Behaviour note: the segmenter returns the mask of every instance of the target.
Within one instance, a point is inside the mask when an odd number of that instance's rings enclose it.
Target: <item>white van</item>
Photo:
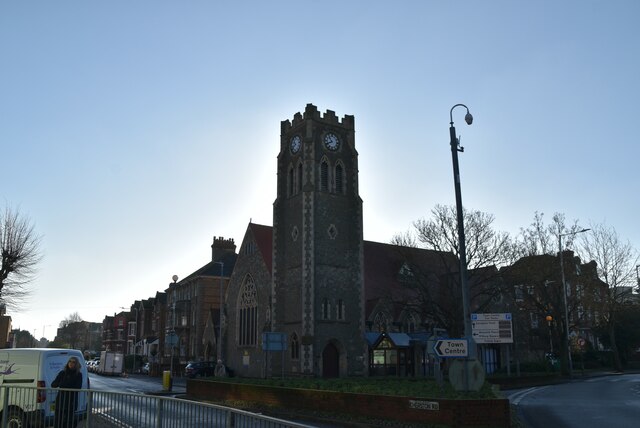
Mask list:
[[[19,427],[27,425],[48,426],[52,424],[55,407],[55,400],[58,390],[33,390],[20,387],[32,387],[51,388],[51,383],[66,364],[72,355],[79,359],[82,376],[82,389],[89,389],[89,379],[82,351],[66,349],[31,348],[10,348],[0,350],[0,422],[3,418],[5,394],[9,390],[8,403],[9,412],[6,417],[9,426],[15,426]],[[78,393],[78,409],[76,415],[78,419],[83,418],[86,413],[87,405],[87,398],[85,393]]]

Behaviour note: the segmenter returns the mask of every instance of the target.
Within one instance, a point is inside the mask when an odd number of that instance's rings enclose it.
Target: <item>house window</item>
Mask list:
[[[530,322],[531,328],[536,329],[539,327],[539,321],[537,315],[532,312],[529,313],[530,317]]]
[[[320,190],[323,191],[327,191],[328,189],[328,165],[327,161],[322,161],[320,171]]]
[[[247,275],[239,295],[238,308],[237,314],[238,320],[238,344],[241,346],[255,346],[257,342],[258,309],[257,304],[257,291],[255,285],[251,276]]]
[[[524,298],[523,285],[516,285],[514,286],[515,294],[515,298],[516,302],[523,302],[524,300]]]
[[[535,295],[534,294],[535,289],[533,285],[527,285],[527,294],[531,295]]]
[[[321,307],[322,313],[322,315],[321,316],[323,320],[328,320],[330,317],[330,304],[328,299],[326,298],[325,298],[322,303],[322,309]]]
[[[296,192],[298,193],[301,192],[302,188],[303,178],[303,168],[302,163],[299,163],[298,167]]]
[[[345,318],[345,310],[344,301],[341,299],[340,298],[337,302],[337,306],[336,308],[337,312],[336,317],[338,320],[344,320]]]
[[[335,192],[338,193],[344,193],[343,168],[341,164],[337,164],[335,168]]]
[[[135,336],[136,334],[136,323],[134,322],[130,322],[128,325],[128,331],[129,329],[128,335],[131,336]]]
[[[291,341],[290,345],[291,349],[291,359],[294,360],[299,360],[300,351],[299,346],[299,341],[298,337],[296,333],[293,333],[291,337]]]

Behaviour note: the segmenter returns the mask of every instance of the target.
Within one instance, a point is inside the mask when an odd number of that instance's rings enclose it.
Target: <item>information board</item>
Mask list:
[[[503,343],[513,343],[512,317],[511,313],[475,313],[471,314],[472,334],[474,341],[479,344],[486,343],[492,343],[496,344]]]

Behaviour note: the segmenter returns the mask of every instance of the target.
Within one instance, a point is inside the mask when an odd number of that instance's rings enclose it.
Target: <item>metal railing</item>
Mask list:
[[[77,390],[11,386],[0,386],[0,428],[7,428],[43,428],[53,426],[56,418],[56,407],[65,408],[64,399],[68,403],[77,403],[76,412],[66,421],[56,421],[59,428],[112,428],[203,428],[224,427],[247,428],[251,427],[278,428],[310,428],[311,426],[213,404],[169,397],[120,392],[89,390]],[[64,413],[59,410],[58,419]]]

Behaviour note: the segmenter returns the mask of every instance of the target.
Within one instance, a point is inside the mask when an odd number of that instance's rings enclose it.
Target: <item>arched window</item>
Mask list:
[[[336,304],[337,318],[339,320],[344,320],[345,318],[345,309],[344,300],[340,299],[339,299]]]
[[[321,316],[323,320],[328,320],[330,317],[330,305],[329,301],[326,297],[322,302],[322,309],[321,307],[322,312]]]
[[[344,192],[344,184],[343,169],[342,164],[338,163],[335,168],[335,192],[339,194]]]
[[[380,332],[380,333],[389,331],[388,330],[389,323],[389,319],[386,313],[382,312],[378,312],[375,316],[374,318],[373,325],[373,331]]]
[[[241,288],[238,300],[237,320],[238,330],[238,346],[255,346],[257,343],[258,330],[257,293],[256,287],[251,276],[247,275]]]
[[[302,163],[299,163],[297,171],[297,184],[296,193],[300,193],[302,191],[303,179],[303,167]]]
[[[328,168],[329,170],[328,164],[326,160],[323,160],[321,164],[320,173],[320,190],[323,191],[328,191]]]
[[[415,332],[416,327],[417,323],[414,314],[409,314],[405,319],[403,326],[404,333],[411,333]]]
[[[294,172],[293,167],[290,167],[288,172],[287,189],[287,196],[291,196],[293,194],[294,188]]]
[[[298,360],[300,355],[300,348],[299,341],[298,337],[296,333],[293,333],[291,337],[290,345],[291,351],[291,359],[294,360]]]

